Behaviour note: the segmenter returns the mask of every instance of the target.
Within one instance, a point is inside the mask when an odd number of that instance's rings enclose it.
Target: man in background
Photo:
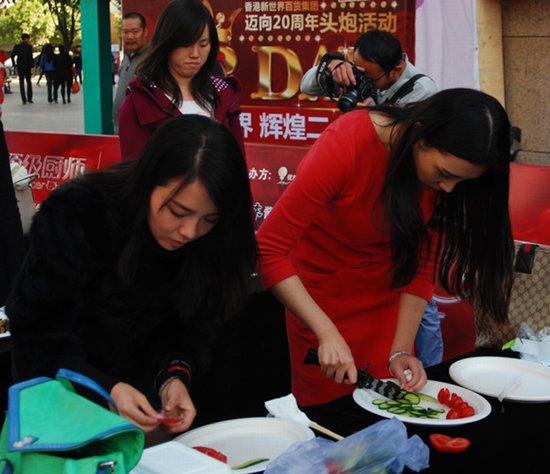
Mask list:
[[[30,38],[30,34],[23,33],[21,36],[21,43],[15,45],[11,54],[12,64],[16,66],[19,79],[20,91],[22,102],[24,104],[28,103],[32,104],[33,102],[32,98],[33,96],[31,76],[34,68],[33,49],[32,45],[29,42]],[[27,86],[25,91],[25,80]]]
[[[147,46],[147,29],[145,17],[141,14],[137,12],[130,12],[123,16],[122,23],[122,34],[124,49],[124,57],[119,70],[119,79],[114,100],[113,111],[114,134],[118,134],[118,116],[119,110],[126,96],[126,90],[129,83],[136,75],[136,68],[144,57]]]
[[[398,104],[406,104],[422,100],[437,92],[437,87],[433,80],[420,72],[410,63],[406,54],[402,50],[399,40],[390,33],[380,30],[370,30],[359,37],[355,44],[352,63],[345,61],[344,56],[338,53],[330,53],[331,58],[327,68],[337,86],[343,90],[356,85],[356,79],[352,69],[354,65],[361,74],[371,81],[376,93],[376,103],[386,102]],[[305,73],[301,82],[301,92],[315,96],[325,96],[323,89],[318,85],[316,78],[318,66],[315,66]],[[367,103],[362,102],[356,105],[369,105],[373,100],[366,98]]]

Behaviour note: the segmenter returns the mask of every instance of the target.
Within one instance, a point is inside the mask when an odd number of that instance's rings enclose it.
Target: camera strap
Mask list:
[[[424,74],[417,74],[412,77],[406,82],[393,94],[391,98],[384,102],[389,104],[393,104],[403,97],[410,93],[414,89],[414,85],[417,80],[426,75]]]
[[[325,96],[327,96],[334,101],[338,99],[340,86],[333,80],[332,71],[330,71],[328,67],[331,61],[335,59],[342,60],[342,63],[345,62],[344,56],[338,53],[326,53],[321,59],[316,74],[316,81]]]

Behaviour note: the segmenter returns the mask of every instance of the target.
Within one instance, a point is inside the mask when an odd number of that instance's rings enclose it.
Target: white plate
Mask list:
[[[227,474],[232,472],[227,465],[216,460],[182,444],[174,441],[170,441],[145,449],[138,464],[129,474]]]
[[[507,400],[522,402],[538,403],[550,401],[550,369],[540,364],[527,360],[502,357],[471,357],[454,362],[450,367],[449,372],[450,377],[457,383],[474,391],[496,398],[504,388],[521,378],[521,383],[510,393],[506,396]]]
[[[353,393],[353,400],[360,406],[368,411],[383,417],[390,418],[394,417],[406,423],[433,426],[452,426],[470,423],[478,421],[489,415],[491,411],[491,406],[488,401],[476,393],[462,387],[457,386],[453,384],[435,381],[428,381],[421,392],[436,398],[440,389],[446,387],[451,393],[455,393],[474,408],[475,412],[474,416],[465,418],[451,419],[446,419],[446,414],[450,408],[438,403],[429,402],[421,400],[419,406],[426,408],[430,407],[433,408],[445,409],[445,413],[441,414],[439,419],[429,419],[412,417],[402,414],[394,414],[379,408],[371,402],[375,399],[384,399],[386,398],[370,389],[356,389]],[[397,381],[394,379],[382,379],[388,380]]]
[[[191,447],[198,446],[204,446],[212,448],[221,452],[227,456],[227,462],[229,466],[234,466],[254,458],[266,457],[271,461],[280,455],[292,444],[309,440],[315,437],[314,433],[307,427],[295,422],[276,418],[259,418],[246,418],[223,421],[200,427],[178,436],[175,440]],[[237,471],[241,474],[261,472],[266,468],[268,461]]]

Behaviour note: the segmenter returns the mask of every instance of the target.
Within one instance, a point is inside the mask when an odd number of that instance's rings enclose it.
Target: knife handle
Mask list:
[[[304,364],[315,365],[320,365],[319,359],[318,357],[318,353],[316,349],[310,348],[307,352],[306,356],[303,362]]]
[[[320,365],[320,362],[318,357],[318,353],[317,349],[309,348],[303,362],[305,364],[316,365]],[[362,377],[362,371],[358,370],[358,377]],[[348,377],[347,373],[344,374],[344,379],[347,379]]]

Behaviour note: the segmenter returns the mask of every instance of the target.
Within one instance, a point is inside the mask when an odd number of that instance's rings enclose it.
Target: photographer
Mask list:
[[[318,77],[318,69],[322,66],[326,66],[327,72],[331,74],[336,87],[340,87],[337,96],[357,86],[357,73],[361,73],[372,85],[374,100],[368,93],[353,105],[372,105],[373,101],[377,103],[386,103],[405,104],[422,100],[437,92],[437,87],[432,79],[420,73],[408,60],[407,56],[402,50],[399,40],[388,32],[377,30],[370,30],[359,37],[355,44],[353,63],[346,61],[344,57],[337,53],[330,53],[322,59],[328,63],[312,68],[305,73],[301,82],[301,91],[309,95],[318,96],[331,95],[324,83],[319,84]],[[331,84],[326,84],[330,90]]]

